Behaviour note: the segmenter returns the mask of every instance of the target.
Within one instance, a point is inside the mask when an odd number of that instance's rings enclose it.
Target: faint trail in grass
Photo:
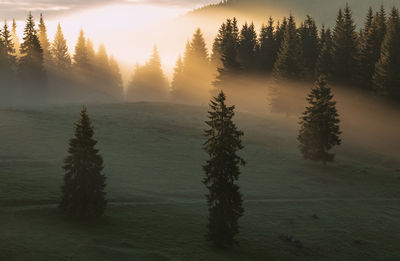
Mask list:
[[[311,202],[309,203],[322,202],[362,202],[366,203],[385,202],[400,202],[400,198],[382,198],[376,197],[378,198],[304,198],[270,199],[254,199],[244,200],[244,203],[304,203]],[[170,200],[168,201],[154,201],[140,202],[134,201],[114,202],[112,201],[107,204],[110,206],[145,206],[170,205],[205,204],[205,200]],[[6,209],[21,210],[26,210],[40,208],[57,208],[58,204],[56,202],[52,203],[48,203],[43,202],[43,204],[36,204],[18,205],[14,206],[10,205],[6,205],[0,206],[0,208]]]

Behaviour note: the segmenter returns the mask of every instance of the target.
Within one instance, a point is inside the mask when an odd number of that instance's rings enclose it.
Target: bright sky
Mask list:
[[[100,44],[104,44],[110,54],[114,55],[123,64],[133,67],[137,62],[142,63],[148,59],[155,43],[159,48],[165,69],[170,74],[178,56],[182,53],[186,42],[197,27],[188,27],[180,36],[178,40],[176,36],[169,36],[167,32],[180,30],[179,24],[174,23],[174,19],[197,7],[208,3],[217,2],[219,0],[205,0],[201,1],[187,0],[106,0],[98,1],[88,0],[84,1],[72,0],[45,0],[41,6],[39,1],[28,0],[24,1],[6,1],[0,0],[0,14],[10,21],[13,17],[17,17],[18,31],[21,39],[24,25],[24,20],[28,11],[32,10],[36,23],[39,23],[39,13],[43,12],[48,30],[50,41],[52,41],[58,21],[60,22],[68,43],[71,53],[73,53],[75,44],[81,27],[87,36],[92,39],[96,47]],[[99,2],[106,2],[99,6]]]

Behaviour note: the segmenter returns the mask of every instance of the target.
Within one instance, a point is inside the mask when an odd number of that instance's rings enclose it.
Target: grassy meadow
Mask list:
[[[400,260],[400,159],[384,152],[372,152],[361,145],[344,139],[343,144],[337,151],[336,161],[325,167],[318,163],[304,161],[297,149],[297,118],[278,115],[259,115],[238,112],[234,121],[245,134],[243,141],[245,148],[240,154],[248,161],[240,179],[241,190],[244,195],[245,215],[240,219],[241,230],[238,239],[241,245],[230,250],[215,250],[205,239],[207,211],[204,193],[202,165],[207,157],[202,148],[207,108],[163,103],[129,103],[123,104],[97,104],[88,106],[88,111],[94,123],[99,148],[104,159],[109,204],[104,217],[93,223],[77,223],[66,218],[57,208],[63,176],[62,166],[73,130],[73,123],[78,118],[80,107],[73,105],[46,107],[0,108],[0,260],[247,260]]]

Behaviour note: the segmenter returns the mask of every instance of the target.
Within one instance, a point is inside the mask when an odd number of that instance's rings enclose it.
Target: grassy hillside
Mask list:
[[[87,107],[94,122],[99,146],[105,161],[110,204],[103,219],[93,224],[74,223],[68,220],[56,209],[62,178],[62,160],[66,155],[67,143],[72,134],[72,125],[79,113],[79,106],[67,106],[32,108],[9,108],[0,110],[0,260],[389,260],[398,260],[400,256],[399,242],[400,194],[400,162],[396,160],[388,161],[385,152],[371,153],[348,140],[341,148],[336,162],[326,167],[316,163],[303,161],[297,150],[297,119],[271,115],[255,115],[239,113],[236,118],[237,125],[245,132],[243,156],[248,162],[240,181],[245,200],[245,215],[241,220],[240,247],[224,251],[214,250],[204,239],[207,214],[204,197],[205,190],[201,182],[203,175],[201,167],[207,155],[200,149],[204,140],[202,134],[207,108],[165,104],[136,103],[129,104],[91,105]]]
[[[280,20],[284,16],[288,16],[290,12],[300,21],[308,14],[315,18],[318,24],[324,24],[333,26],[335,22],[338,9],[345,7],[347,2],[353,11],[354,17],[357,24],[362,25],[369,6],[371,6],[377,11],[382,3],[388,9],[395,5],[398,7],[400,6],[400,0],[384,0],[380,1],[370,0],[335,0],[331,1],[325,0],[282,0],[278,1],[274,0],[236,0],[226,4],[222,4],[212,5],[199,9],[191,14],[195,16],[212,16],[220,20],[230,16],[236,16],[242,19],[258,21],[266,21],[269,16],[273,17]]]

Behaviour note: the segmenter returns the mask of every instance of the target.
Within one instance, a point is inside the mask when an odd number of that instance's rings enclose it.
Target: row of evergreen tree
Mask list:
[[[398,9],[394,6],[388,16],[383,6],[376,14],[370,7],[367,15],[364,27],[358,32],[354,23],[350,9],[347,4],[344,10],[340,9],[338,13],[336,23],[333,29],[323,27],[319,31],[313,18],[308,15],[298,28],[292,15],[275,24],[271,17],[268,24],[263,26],[258,36],[253,24],[245,24],[239,32],[236,19],[226,21],[221,27],[213,47],[213,62],[219,67],[219,74],[216,81],[217,85],[223,85],[226,78],[243,73],[253,73],[272,74],[279,78],[298,80],[303,79],[312,79],[321,74],[326,74],[331,81],[350,86],[355,86],[367,90],[372,90],[399,99],[400,95],[400,22]]]
[[[189,102],[209,97],[211,86],[219,88],[234,87],[233,82],[241,76],[273,76],[278,79],[314,81],[319,75],[324,74],[328,80],[345,86],[352,87],[400,100],[400,21],[398,8],[393,7],[388,15],[383,5],[376,13],[370,7],[363,26],[358,32],[350,9],[347,4],[344,9],[338,11],[336,23],[333,29],[323,26],[319,30],[314,19],[309,15],[298,27],[292,14],[276,24],[271,17],[267,24],[261,26],[261,30],[258,34],[254,25],[245,23],[239,31],[238,21],[234,18],[226,20],[221,26],[218,34],[213,43],[212,52],[208,52],[202,33],[199,28],[195,33],[191,41],[187,43],[184,55],[178,59],[171,84],[172,96],[174,100]],[[138,66],[129,87],[132,91],[130,96],[135,97],[135,87],[141,86],[150,94],[157,92],[157,86],[164,91],[159,93],[165,98],[167,85],[162,72],[158,54],[155,53],[149,63],[142,67]],[[153,79],[159,79],[157,84]],[[146,77],[144,72],[148,72]]]
[[[90,97],[94,99],[123,99],[122,79],[117,61],[112,56],[108,56],[105,48],[102,44],[96,53],[90,39],[86,39],[82,30],[72,57],[69,52],[66,40],[59,23],[53,42],[49,42],[46,26],[42,14],[37,29],[31,12],[26,21],[23,40],[21,44],[16,32],[17,27],[14,19],[10,30],[6,21],[0,32],[0,89],[2,101],[6,103],[25,102],[44,102],[54,99],[58,100],[79,98]]]

